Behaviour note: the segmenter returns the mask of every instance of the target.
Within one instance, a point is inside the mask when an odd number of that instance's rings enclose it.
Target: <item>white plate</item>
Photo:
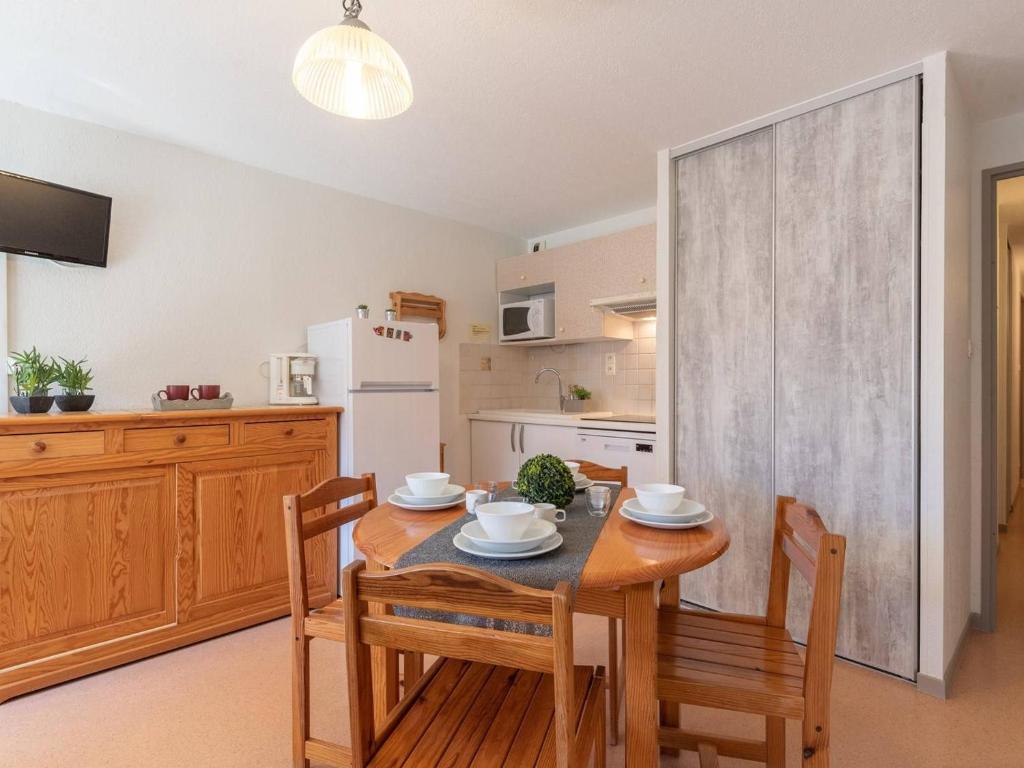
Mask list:
[[[394,494],[400,497],[407,503],[420,505],[427,504],[436,504],[447,503],[464,494],[466,489],[461,485],[450,484],[445,487],[445,492],[436,497],[420,497],[415,495],[408,486],[403,486],[395,490]]]
[[[446,509],[453,507],[461,503],[464,499],[464,494],[459,496],[448,502],[428,505],[420,504],[411,504],[405,501],[399,495],[393,494],[386,500],[391,504],[402,509],[422,511],[434,511]]]
[[[584,481],[588,479],[586,475],[581,472],[573,473],[573,478],[574,482],[578,483]]]
[[[484,550],[479,548],[471,541],[460,533],[453,538],[453,543],[456,548],[466,553],[482,558],[512,560],[527,559],[551,552],[561,546],[563,539],[561,534],[555,533],[547,539],[538,547],[524,552],[510,553],[502,553]]]
[[[470,540],[477,548],[495,552],[514,553],[536,548],[557,531],[555,524],[545,520],[534,519],[528,527],[522,539],[515,541],[495,541],[490,538],[479,521],[472,521],[464,525],[461,529],[461,535]]]
[[[657,513],[646,509],[637,498],[631,498],[624,502],[623,507],[634,516],[653,522],[678,523],[691,522],[703,516],[706,511],[704,505],[692,500],[684,499],[676,511],[669,513]]]
[[[624,503],[619,509],[620,515],[628,520],[638,524],[654,528],[670,530],[682,530],[700,526],[706,524],[714,519],[714,515],[710,512],[706,510],[700,517],[693,518],[685,522],[657,522],[650,519],[637,516],[627,510]]]
[[[589,479],[585,479],[576,483],[575,487],[575,491],[580,491],[593,486],[595,483],[595,481]]]

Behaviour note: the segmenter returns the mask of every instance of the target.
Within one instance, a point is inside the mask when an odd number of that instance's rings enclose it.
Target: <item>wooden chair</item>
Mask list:
[[[785,766],[785,718],[802,720],[802,765],[806,768],[826,768],[829,764],[829,703],[846,545],[845,536],[829,533],[815,510],[788,497],[778,497],[777,503],[766,616],[750,616],[664,607],[659,610],[658,699],[675,705],[686,704],[758,714],[766,717],[766,741],[757,741],[690,733],[662,726],[658,739],[664,747],[700,751],[703,766],[713,766],[719,755],[766,763],[771,768]],[[803,659],[786,627],[790,572],[793,566],[813,589],[805,655]]]
[[[335,531],[341,526],[359,518],[377,506],[375,474],[364,474],[361,478],[338,477],[324,481],[305,494],[284,496],[285,527],[293,633],[292,672],[293,740],[293,765],[297,768],[308,768],[311,758],[340,766],[349,766],[347,749],[339,745],[310,738],[309,648],[311,638],[321,638],[339,642],[345,642],[345,621],[342,598],[321,608],[310,610],[308,596],[305,542],[314,537]],[[303,521],[303,514],[324,507],[331,507],[325,514],[307,521]],[[361,501],[336,509],[339,502],[349,500],[361,495]]]
[[[520,586],[483,571],[457,565],[431,564],[385,572],[367,572],[363,562],[355,562],[343,571],[352,767],[412,765],[422,768],[451,764],[497,766],[556,766],[560,768],[583,768],[593,752],[597,768],[605,766],[603,670],[574,665],[570,587],[562,582],[551,592]],[[410,689],[377,732],[373,724],[370,645],[436,655],[440,658]],[[551,638],[421,619],[368,613],[368,603],[411,607],[551,625]]]
[[[618,738],[621,693],[619,678],[619,621],[615,618],[608,618],[608,685],[609,731],[610,743],[616,746]],[[617,468],[611,468],[582,460],[572,460],[580,465],[580,472],[592,480],[603,482],[617,482],[623,488],[628,487],[628,465]]]

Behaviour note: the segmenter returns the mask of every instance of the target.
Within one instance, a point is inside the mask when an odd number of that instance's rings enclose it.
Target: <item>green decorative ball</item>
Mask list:
[[[521,467],[517,479],[516,488],[530,503],[549,503],[563,509],[573,500],[575,492],[575,484],[572,473],[561,458],[547,454],[540,454],[525,461]]]

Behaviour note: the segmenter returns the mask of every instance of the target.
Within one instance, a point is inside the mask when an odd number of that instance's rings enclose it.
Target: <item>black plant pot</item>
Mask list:
[[[30,396],[10,396],[9,400],[14,409],[19,413],[24,414],[38,414],[47,413],[52,407],[54,400],[54,396],[44,395],[34,395]]]
[[[81,412],[88,411],[92,406],[95,399],[95,395],[88,395],[84,394],[70,395],[65,394],[56,396],[56,404],[59,409],[64,412]]]

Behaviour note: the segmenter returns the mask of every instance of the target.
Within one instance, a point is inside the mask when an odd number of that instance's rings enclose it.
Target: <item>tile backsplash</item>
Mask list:
[[[539,369],[549,367],[559,371],[567,394],[569,386],[576,384],[592,391],[592,410],[654,415],[655,393],[654,388],[656,319],[634,322],[634,339],[539,347],[465,343],[460,345],[460,411],[466,413],[479,410],[504,408],[557,409],[558,384],[554,376],[547,374],[535,385],[534,378]],[[606,357],[614,354],[615,372],[612,376],[606,372]]]

